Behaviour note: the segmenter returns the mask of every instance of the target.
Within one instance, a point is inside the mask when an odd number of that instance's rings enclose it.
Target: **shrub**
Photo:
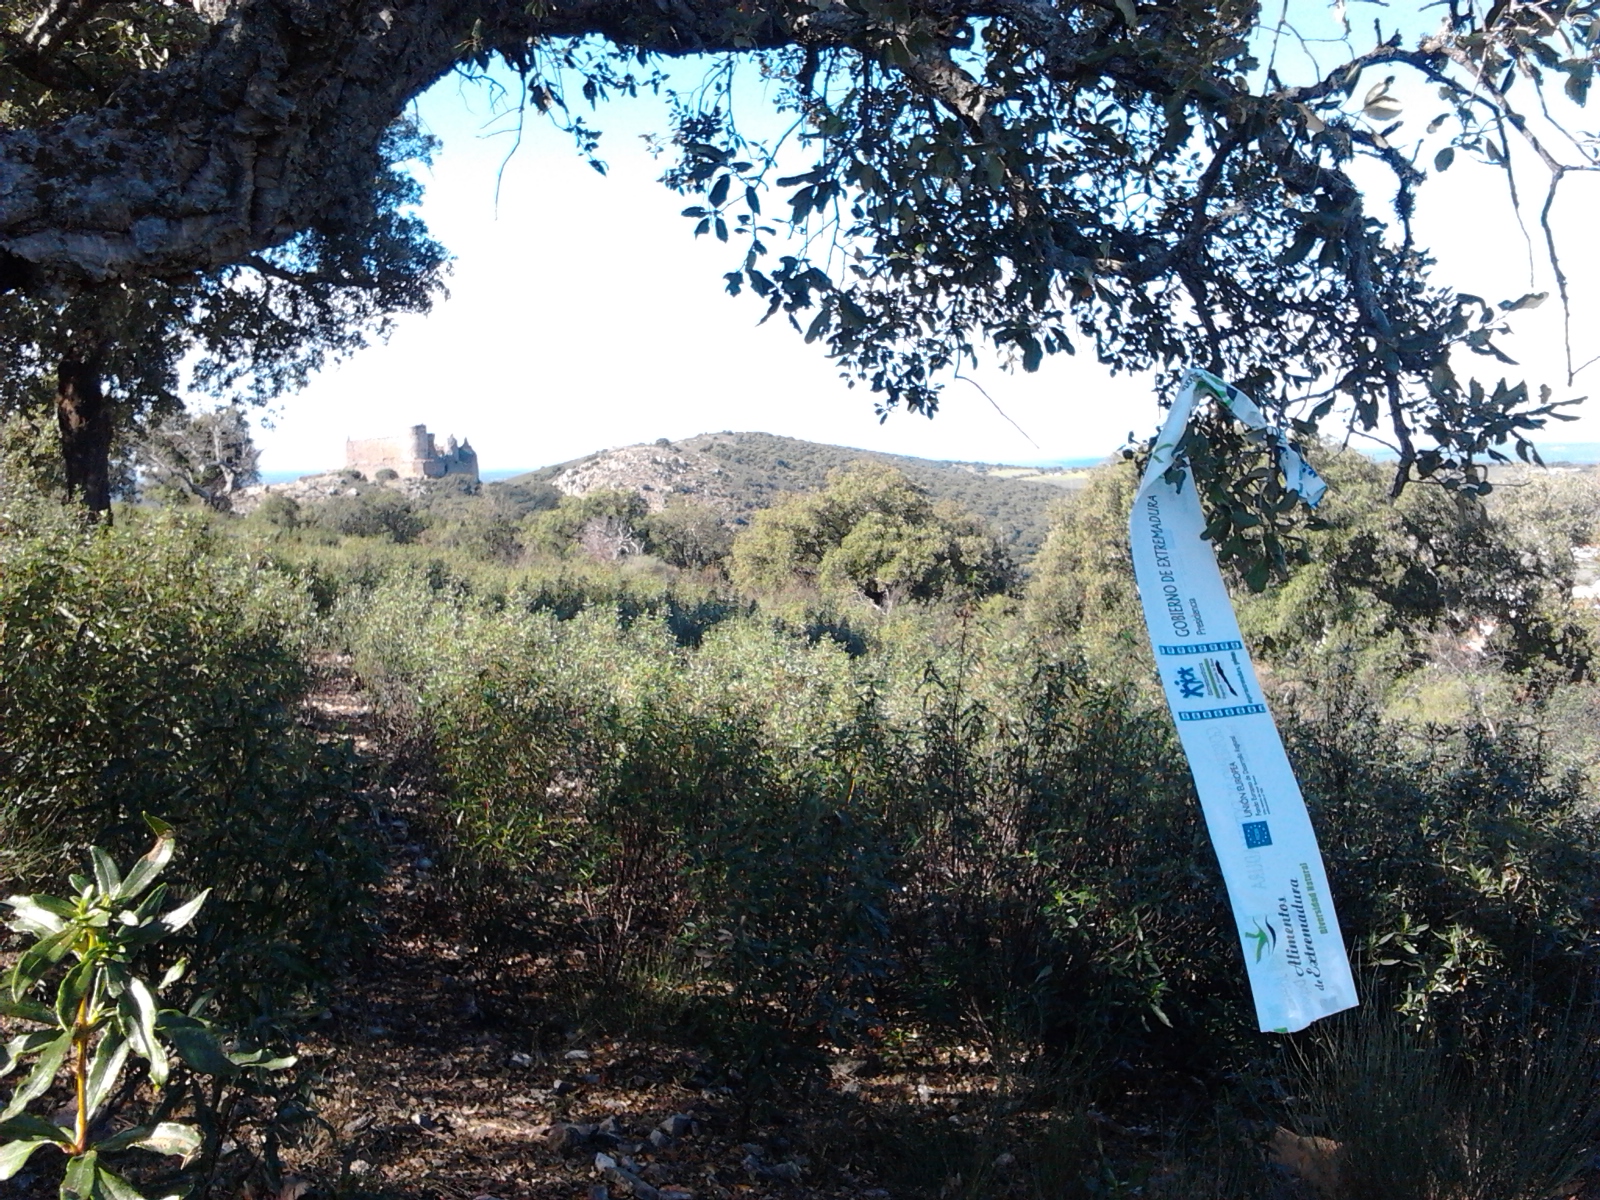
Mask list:
[[[862,655],[740,612],[726,615],[686,643],[659,611],[595,602],[565,610],[514,592],[496,604],[398,579],[349,604],[342,618],[364,678],[434,744],[465,879],[491,879],[562,928],[579,931],[588,961],[609,990],[632,962],[670,963],[681,988],[729,1007],[725,1028],[741,1028],[762,1052],[862,1037],[870,1027],[910,1023],[969,1039],[1003,1030],[1033,1046],[1101,1045],[1112,1058],[1205,1074],[1249,1045],[1251,1020],[1235,934],[1186,768],[1159,700],[1069,657],[1053,658],[1002,612],[976,617],[918,610],[878,623]],[[1454,737],[1388,722],[1329,677],[1318,708],[1287,709],[1287,738],[1320,830],[1344,927],[1374,979],[1378,1004],[1399,1003],[1467,1046],[1530,994],[1560,998],[1598,964],[1589,895],[1600,894],[1600,850],[1574,782],[1554,773],[1538,741],[1509,730],[1469,729]]]
[[[332,496],[311,508],[311,521],[324,529],[345,536],[368,537],[386,537],[398,543],[412,542],[426,527],[426,522],[402,494],[381,487],[369,490],[361,490],[354,496],[344,495]]]
[[[1525,1016],[1499,1026],[1496,1038],[1470,1055],[1453,1054],[1431,1030],[1417,1028],[1381,1008],[1343,1014],[1321,1029],[1290,1065],[1302,1097],[1299,1125],[1338,1144],[1333,1161],[1343,1200],[1388,1200],[1392,1197],[1426,1196],[1446,1200],[1534,1200],[1572,1193],[1582,1174],[1592,1167],[1593,1145],[1600,1132],[1600,1099],[1592,1011],[1559,1006],[1536,1016]]]
[[[47,1147],[66,1156],[61,1196],[142,1200],[142,1192],[107,1162],[132,1148],[181,1159],[180,1170],[201,1156],[210,1167],[218,1149],[215,1111],[190,1113],[190,1121],[170,1119],[179,1114],[173,1093],[193,1095],[203,1111],[206,1088],[187,1076],[204,1075],[220,1079],[283,1070],[294,1058],[273,1059],[264,1051],[225,1050],[211,1023],[196,1013],[161,1005],[187,972],[184,959],[170,960],[158,982],[142,978],[141,965],[152,963],[150,947],[189,926],[209,896],[206,891],[163,913],[166,884],[152,885],[172,859],[176,841],[170,826],[154,818],[146,818],[157,837],[154,847],[123,875],[106,852],[91,846],[92,878],[74,875],[72,899],[43,894],[9,897],[10,928],[34,939],[6,976],[0,995],[0,1015],[36,1027],[8,1043],[0,1075],[35,1058],[0,1117],[0,1181],[13,1178],[37,1151]],[[113,1116],[129,1097],[120,1084],[129,1057],[146,1060],[145,1073],[155,1098],[145,1122],[111,1132],[101,1116]],[[63,1069],[73,1082],[69,1124],[27,1113],[28,1106],[46,1095]],[[51,1004],[40,1003],[40,993],[53,983]],[[157,1182],[163,1190],[178,1181],[169,1176]]]
[[[279,996],[301,985],[320,966],[341,962],[362,935],[366,888],[376,869],[349,811],[353,762],[347,748],[320,744],[296,716],[307,678],[305,638],[312,616],[304,589],[284,575],[215,553],[199,523],[165,513],[154,520],[126,520],[114,530],[48,529],[0,537],[0,686],[0,873],[15,887],[54,872],[89,841],[123,855],[134,849],[144,811],[161,811],[184,826],[191,856],[173,868],[175,883],[197,889],[197,871],[220,882],[204,923],[194,930],[191,949],[226,989],[253,991],[263,978]]]
[[[646,543],[649,551],[675,566],[695,570],[711,566],[725,559],[731,547],[732,535],[719,513],[705,504],[674,497],[661,511],[645,519]]]
[[[741,587],[754,592],[773,592],[801,583],[814,585],[835,599],[866,603],[888,614],[901,602],[980,597],[1006,590],[1014,572],[1004,548],[982,520],[950,502],[934,502],[897,469],[863,461],[831,473],[824,491],[793,495],[758,513],[733,542],[731,574]]]
[[[278,493],[269,493],[262,500],[251,515],[255,519],[285,530],[293,530],[302,523],[302,510],[300,504],[292,498]]]
[[[1289,748],[1319,831],[1344,931],[1381,986],[1381,999],[1419,1018],[1434,1017],[1470,1036],[1530,1001],[1560,1005],[1578,995],[1599,963],[1594,896],[1600,895],[1600,839],[1580,774],[1552,770],[1547,740],[1531,721],[1491,728],[1471,722],[1452,728],[1382,721],[1379,694],[1345,673],[1325,680],[1319,694],[1304,693],[1281,717]]]
[[[1389,676],[1422,667],[1442,650],[1490,633],[1483,665],[1549,682],[1587,679],[1593,648],[1592,624],[1567,600],[1573,578],[1570,550],[1560,538],[1538,536],[1522,514],[1534,500],[1485,508],[1474,499],[1419,484],[1391,502],[1385,468],[1352,451],[1322,450],[1317,463],[1331,485],[1315,526],[1304,535],[1305,561],[1292,565],[1283,585],[1254,595],[1236,578],[1233,588],[1241,627],[1262,665],[1302,667],[1313,657],[1326,667],[1357,660],[1365,669]],[[1098,662],[1130,668],[1142,678],[1149,677],[1148,651],[1127,551],[1127,516],[1136,479],[1130,462],[1099,469],[1087,487],[1062,504],[1027,589],[1027,610],[1034,627],[1081,644]]]

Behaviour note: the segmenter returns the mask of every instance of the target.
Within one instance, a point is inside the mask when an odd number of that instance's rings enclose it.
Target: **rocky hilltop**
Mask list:
[[[545,482],[566,494],[579,495],[604,487],[637,491],[655,511],[679,496],[706,504],[736,523],[788,493],[824,487],[829,471],[862,460],[892,464],[937,499],[949,499],[989,520],[1023,560],[1031,556],[1043,539],[1052,503],[1084,480],[1086,472],[1062,468],[1035,468],[933,460],[879,453],[762,433],[722,432],[606,450],[507,480],[507,484]]]

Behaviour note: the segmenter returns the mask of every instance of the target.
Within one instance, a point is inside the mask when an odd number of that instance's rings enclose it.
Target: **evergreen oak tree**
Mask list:
[[[980,519],[948,501],[936,503],[895,468],[866,461],[830,473],[827,489],[794,495],[758,513],[733,542],[731,576],[737,585],[750,591],[780,591],[796,583],[815,586],[828,596],[863,600],[887,615],[903,602],[980,597],[1005,590],[1013,570],[999,541]]]
[[[6,0],[0,7],[8,111],[0,131],[0,288],[33,299],[233,269],[344,214],[381,169],[380,141],[410,99],[452,69],[483,69],[497,54],[523,74],[529,104],[562,120],[591,154],[599,143],[577,106],[657,87],[673,101],[667,183],[690,195],[695,229],[737,244],[728,287],[753,291],[872,389],[881,405],[933,411],[940,382],[983,344],[1014,353],[1025,370],[1082,344],[1119,369],[1216,369],[1310,431],[1334,417],[1387,437],[1398,452],[1394,488],[1420,475],[1479,491],[1484,456],[1530,450],[1525,435],[1556,412],[1551,397],[1460,376],[1462,350],[1492,357],[1505,313],[1538,297],[1477,299],[1438,281],[1410,223],[1418,190],[1464,157],[1516,174],[1564,304],[1568,295],[1550,219],[1567,178],[1597,168],[1595,147],[1564,118],[1589,96],[1600,5],[1562,0],[1447,0],[1380,7],[1318,50],[1318,67],[1292,73],[1277,52],[1316,5],[1105,0],[360,0],[337,5],[291,0]],[[1218,419],[1188,449],[1224,552],[1282,564],[1289,551],[1275,533],[1293,506],[1255,447]],[[787,150],[739,125],[731,98],[741,63],[760,70],[794,134]],[[65,86],[113,46],[120,70],[70,113],[27,113],[28,98]],[[675,91],[660,62],[701,55],[707,85]]]

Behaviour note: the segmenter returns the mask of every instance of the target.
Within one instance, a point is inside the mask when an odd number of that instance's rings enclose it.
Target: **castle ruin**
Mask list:
[[[407,434],[396,437],[346,440],[346,468],[358,471],[369,478],[386,469],[394,471],[400,478],[421,479],[438,479],[450,476],[464,476],[475,482],[479,479],[477,454],[465,439],[459,445],[453,435],[449,437],[442,452],[425,425],[415,425]]]

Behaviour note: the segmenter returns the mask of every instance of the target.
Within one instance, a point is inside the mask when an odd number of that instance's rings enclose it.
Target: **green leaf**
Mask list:
[[[30,1114],[22,1114],[0,1123],[0,1139],[8,1140],[18,1138],[41,1138],[64,1144],[71,1144],[73,1137],[70,1131],[40,1117]]]
[[[161,1034],[171,1042],[183,1062],[192,1069],[212,1076],[230,1076],[238,1073],[238,1067],[223,1050],[206,1024],[198,1019],[168,1010],[161,1013],[158,1026]]]
[[[726,200],[732,179],[731,175],[724,173],[718,177],[711,190],[708,197],[709,203],[714,207],[720,207]]]
[[[1504,311],[1514,311],[1537,308],[1548,298],[1548,292],[1527,293],[1514,301],[1501,301],[1499,307]]]
[[[78,931],[70,926],[58,933],[42,938],[26,951],[17,962],[10,975],[10,991],[13,999],[20,999],[23,993],[35,985],[48,967],[53,965],[66,955],[77,936]]]
[[[1573,64],[1568,64],[1568,76],[1564,84],[1564,89],[1568,97],[1580,106],[1585,105],[1593,74],[1593,63],[1580,60]]]
[[[60,1034],[59,1026],[50,1029],[34,1031],[14,1038],[0,1050],[0,1078],[6,1076],[19,1065],[25,1056],[30,1055],[53,1042]]]
[[[108,897],[116,895],[122,881],[120,872],[111,856],[99,847],[91,846],[89,851],[97,885],[102,894]]]
[[[274,1072],[288,1069],[298,1063],[298,1056],[290,1055],[268,1059],[266,1050],[257,1050],[246,1054],[230,1054],[229,1058],[237,1065],[255,1070]]]
[[[149,828],[160,838],[168,838],[175,839],[175,831],[173,826],[161,819],[147,812],[142,814],[143,819]]]
[[[72,1034],[70,1030],[58,1035],[43,1048],[33,1070],[23,1084],[18,1086],[6,1108],[0,1112],[0,1120],[7,1120],[22,1112],[26,1106],[49,1088],[72,1046]]]
[[[130,1049],[129,1043],[120,1028],[113,1024],[102,1038],[91,1060],[86,1086],[85,1103],[91,1120],[96,1116],[120,1077]]]
[[[151,889],[135,909],[118,914],[118,921],[121,927],[114,935],[120,946],[136,946],[158,941],[167,931],[154,918],[164,901],[168,890],[164,882]]]
[[[65,919],[69,919],[76,915],[76,907],[69,902],[49,895],[12,895],[3,902],[14,910],[13,920],[7,923],[14,930],[40,937],[58,933],[65,927]]]
[[[165,1155],[180,1157],[185,1165],[198,1153],[202,1145],[202,1135],[195,1127],[173,1122],[163,1122],[158,1124],[144,1137],[132,1143],[131,1146]]]
[[[176,932],[190,923],[209,897],[211,889],[206,889],[193,899],[180,907],[166,914],[159,919],[159,923],[166,932]]]
[[[1442,172],[1448,169],[1451,165],[1455,156],[1455,148],[1447,146],[1438,151],[1434,159],[1434,167],[1436,171]]]
[[[124,1178],[116,1173],[101,1166],[97,1171],[97,1183],[104,1200],[145,1200],[143,1194]]]
[[[168,987],[182,979],[188,967],[188,959],[181,958],[171,965],[163,975],[156,989],[158,993],[163,991]]]
[[[137,976],[130,976],[126,992],[119,1003],[119,1010],[124,1017],[124,1029],[135,1053],[148,1060],[150,1081],[158,1088],[164,1086],[169,1072],[169,1063],[164,1049],[156,1035],[155,1027],[157,1012],[155,1001],[147,986]]]
[[[163,824],[153,848],[134,864],[118,889],[115,897],[117,901],[124,902],[139,896],[159,875],[170,862],[174,854],[176,841],[170,827]],[[153,820],[147,816],[147,821]]]
[[[15,1000],[0,994],[0,1017],[33,1021],[50,1024],[54,1024],[54,1014],[48,1006],[29,1000]]]
[[[97,1153],[91,1150],[69,1160],[61,1186],[60,1194],[61,1200],[90,1200],[94,1193],[94,1187],[97,1171]]]
[[[59,986],[55,1003],[55,1015],[60,1026],[64,1028],[76,1024],[79,1006],[86,997],[94,979],[98,965],[93,958],[87,958],[75,965],[62,980]]]
[[[23,1168],[32,1154],[42,1146],[53,1144],[53,1138],[32,1137],[10,1142],[0,1147],[0,1181],[8,1180]]]
[[[99,1153],[113,1153],[122,1151],[132,1147],[151,1133],[153,1126],[134,1126],[120,1131],[95,1143],[94,1148]]]

